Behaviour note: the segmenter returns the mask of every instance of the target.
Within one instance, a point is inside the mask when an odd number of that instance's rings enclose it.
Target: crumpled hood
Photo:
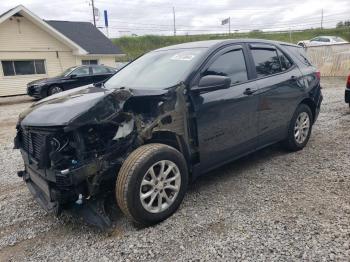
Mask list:
[[[167,90],[153,90],[155,91],[145,90],[115,89],[111,90],[93,86],[84,86],[79,88],[78,88],[53,95],[42,100],[34,104],[20,115],[19,119],[21,127],[40,127],[65,126],[69,125],[74,126],[80,126],[89,123],[98,123],[121,111],[126,100],[133,96],[158,96],[167,93]]]

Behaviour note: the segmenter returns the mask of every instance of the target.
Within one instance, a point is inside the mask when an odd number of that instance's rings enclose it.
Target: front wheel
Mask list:
[[[62,87],[58,86],[51,86],[48,90],[48,96],[50,96],[54,94],[59,93],[63,91]]]
[[[152,225],[164,220],[170,216],[177,210],[183,199],[187,189],[188,179],[188,174],[186,162],[182,154],[174,148],[163,144],[148,144],[140,147],[130,154],[123,164],[118,174],[116,188],[116,196],[118,204],[123,213],[137,223],[145,225]]]
[[[289,126],[287,139],[284,141],[286,148],[292,151],[297,151],[303,149],[306,145],[310,137],[312,129],[313,117],[311,110],[308,105],[304,104],[300,104],[297,108],[293,116]]]

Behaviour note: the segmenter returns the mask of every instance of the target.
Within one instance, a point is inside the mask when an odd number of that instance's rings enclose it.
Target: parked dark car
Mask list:
[[[106,80],[116,73],[116,69],[102,65],[84,65],[78,66],[70,67],[57,77],[41,79],[33,81],[27,84],[27,95],[37,98],[43,98],[60,92],[89,84],[101,82]]]
[[[345,102],[349,104],[349,108],[350,106],[350,72],[347,78],[347,80],[345,92]]]
[[[37,200],[47,210],[56,212],[78,206],[88,221],[101,226],[107,224],[109,220],[104,215],[102,201],[106,192],[113,192],[120,209],[133,221],[146,225],[155,224],[167,218],[176,211],[183,199],[189,182],[217,167],[267,146],[281,141],[291,152],[305,148],[311,134],[312,127],[318,116],[322,99],[319,72],[310,63],[301,47],[285,43],[259,40],[248,40],[244,39],[196,42],[166,47],[147,53],[129,64],[114,75],[100,88],[92,86],[64,92],[38,102],[20,115],[15,140],[15,147],[21,150],[25,168],[17,174],[22,177]]]

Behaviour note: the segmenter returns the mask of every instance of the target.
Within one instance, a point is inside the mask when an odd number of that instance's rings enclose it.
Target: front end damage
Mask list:
[[[110,219],[105,214],[103,202],[107,194],[113,193],[118,170],[131,152],[141,145],[159,138],[162,133],[173,134],[179,140],[177,144],[180,150],[189,154],[194,148],[185,148],[191,145],[188,120],[188,109],[185,85],[181,84],[163,92],[145,92],[138,90],[125,90],[121,89],[110,91],[93,90],[93,87],[70,93],[64,96],[58,96],[34,106],[22,115],[17,126],[17,135],[15,139],[15,148],[20,149],[24,162],[25,169],[17,174],[23,178],[34,197],[43,208],[58,215],[65,209],[74,210],[74,214],[80,214],[90,223],[103,228],[111,224]],[[89,105],[84,104],[79,106],[83,111],[78,112],[74,106],[84,100],[84,95],[89,96]],[[50,119],[44,120],[48,111],[51,115]],[[71,111],[62,114],[62,110],[66,110],[71,106]]]

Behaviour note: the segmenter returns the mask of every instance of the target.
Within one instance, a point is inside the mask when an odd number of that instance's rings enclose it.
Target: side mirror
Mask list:
[[[93,83],[93,86],[98,87],[102,87],[104,83],[104,81],[101,82]]]
[[[77,75],[75,74],[71,74],[70,77],[71,79],[76,78],[77,78]]]
[[[194,87],[190,90],[197,92],[208,92],[222,89],[226,89],[230,87],[231,83],[231,79],[229,77],[216,75],[206,75],[208,76],[204,76],[201,78],[197,87]]]

